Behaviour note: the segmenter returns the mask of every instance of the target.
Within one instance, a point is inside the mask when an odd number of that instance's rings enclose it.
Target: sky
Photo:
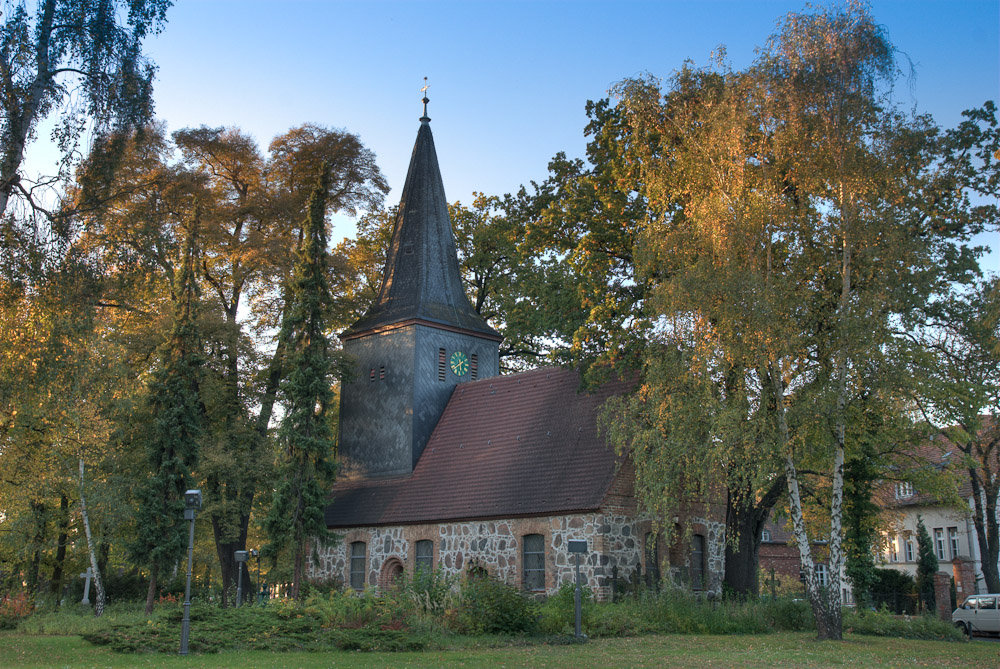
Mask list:
[[[804,10],[805,1],[751,0],[569,1],[467,1],[181,0],[168,11],[164,32],[148,40],[145,49],[160,68],[155,86],[156,114],[171,130],[201,126],[236,126],[253,135],[264,149],[273,137],[306,122],[347,129],[374,152],[392,190],[386,203],[397,203],[421,116],[420,89],[428,76],[429,113],[448,200],[470,203],[474,191],[500,195],[546,177],[548,161],[560,150],[572,157],[584,157],[585,101],[605,97],[615,81],[645,73],[666,79],[687,59],[706,65],[712,52],[723,45],[734,69],[746,67],[786,13]],[[996,0],[883,0],[870,3],[872,14],[887,30],[904,66],[913,65],[914,77],[897,85],[899,103],[931,115],[944,127],[960,122],[961,111],[1000,98],[1000,2]],[[338,218],[332,241],[354,233],[352,221]]]

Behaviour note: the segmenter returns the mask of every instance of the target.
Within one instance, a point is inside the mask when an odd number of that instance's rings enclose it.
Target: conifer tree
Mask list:
[[[325,334],[330,316],[332,301],[327,279],[328,255],[324,218],[329,175],[326,169],[312,194],[297,259],[283,335],[288,344],[286,363],[288,374],[282,388],[286,412],[279,429],[279,440],[283,449],[279,466],[280,477],[264,527],[271,542],[267,549],[272,556],[287,546],[294,556],[292,596],[298,598],[303,575],[307,539],[314,537],[322,538],[327,534],[322,512],[335,471],[333,456],[334,436],[328,421],[327,411],[333,403],[331,376],[334,370],[333,351]]]
[[[921,516],[918,515],[917,535],[918,551],[917,578],[917,588],[921,601],[931,610],[935,608],[934,587],[934,575],[939,569],[938,560],[934,553],[932,542]]]
[[[179,274],[175,285],[173,326],[168,339],[161,350],[161,364],[149,385],[148,408],[151,426],[146,443],[146,453],[151,473],[140,489],[136,520],[137,534],[130,547],[133,559],[150,566],[151,574],[146,606],[147,614],[151,612],[160,567],[182,558],[186,547],[187,535],[183,517],[185,492],[192,482],[192,471],[197,464],[204,409],[200,395],[200,383],[203,361],[200,336],[195,319],[198,295],[195,271],[197,264],[196,239],[199,215],[196,210],[185,244]]]

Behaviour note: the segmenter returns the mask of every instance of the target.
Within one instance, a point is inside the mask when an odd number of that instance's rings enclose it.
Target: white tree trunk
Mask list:
[[[105,593],[101,576],[98,567],[85,499],[84,490],[84,460],[81,456],[79,459],[79,484],[81,513],[84,526],[91,567],[93,571],[96,594],[95,601],[95,616],[100,617],[103,613],[105,602]]]

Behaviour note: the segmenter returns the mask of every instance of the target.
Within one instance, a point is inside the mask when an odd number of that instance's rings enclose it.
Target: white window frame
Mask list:
[[[944,541],[944,532],[942,528],[934,528],[934,542],[935,552],[938,560],[945,560]]]
[[[951,559],[953,560],[960,555],[958,535],[957,527],[948,527],[948,535]]]
[[[907,537],[905,540],[905,562],[914,562],[914,546],[912,537]]]
[[[912,497],[914,493],[913,483],[906,481],[898,481],[895,486],[895,495],[896,499],[904,499]]]
[[[829,578],[829,571],[828,566],[824,563],[816,563],[816,573],[817,585],[822,588],[828,587],[830,581]]]

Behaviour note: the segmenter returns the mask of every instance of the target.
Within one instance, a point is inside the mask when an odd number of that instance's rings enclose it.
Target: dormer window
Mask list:
[[[913,483],[902,481],[895,484],[895,495],[896,499],[906,499],[912,497],[914,493]]]

